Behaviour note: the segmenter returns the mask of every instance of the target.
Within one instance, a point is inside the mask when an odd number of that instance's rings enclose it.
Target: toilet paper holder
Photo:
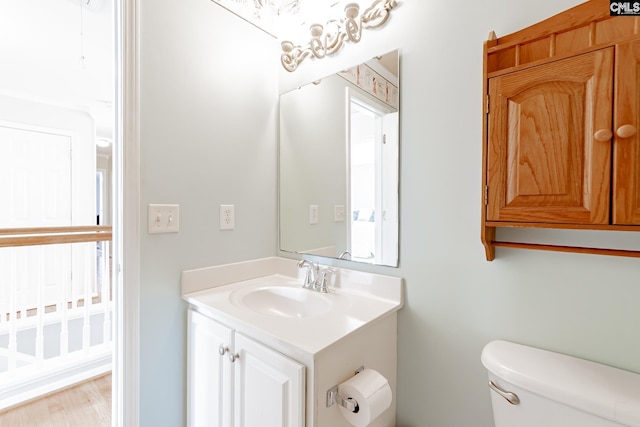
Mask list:
[[[327,391],[326,398],[326,407],[330,407],[336,404],[341,406],[354,413],[359,413],[359,407],[358,402],[354,399],[346,396],[346,398],[338,393],[338,385],[336,385]],[[355,371],[356,375],[365,369],[363,365]]]
[[[354,413],[359,413],[359,407],[358,403],[355,399],[351,398],[346,398],[338,393],[338,386],[336,385],[327,391],[327,395],[326,406],[330,407],[336,404],[336,403],[341,406]]]

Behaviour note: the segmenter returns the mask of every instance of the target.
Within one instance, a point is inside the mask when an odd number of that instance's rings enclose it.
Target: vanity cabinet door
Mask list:
[[[232,372],[228,355],[227,349],[233,348],[233,330],[193,310],[188,310],[188,342],[187,355],[188,359],[187,422],[188,427],[227,427],[231,425],[232,383]]]
[[[305,366],[236,332],[235,343],[236,352],[234,375],[234,427],[304,427],[305,381]]]
[[[609,224],[613,72],[614,61],[613,48],[607,48],[488,79],[489,97],[486,208],[488,221],[497,221],[578,224]]]

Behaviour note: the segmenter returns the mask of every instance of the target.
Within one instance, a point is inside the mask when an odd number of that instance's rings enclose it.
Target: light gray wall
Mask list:
[[[180,298],[180,275],[183,270],[275,255],[276,243],[276,193],[277,66],[279,62],[276,40],[243,21],[209,0],[140,0],[140,36],[141,220],[140,344],[141,348],[140,374],[141,388],[140,425],[144,427],[173,427],[185,425],[186,327],[186,306]],[[148,203],[176,203],[180,205],[180,231],[176,234],[147,234],[146,212]],[[236,228],[232,231],[219,231],[219,204],[234,204]]]
[[[580,3],[574,0],[533,2],[522,0],[466,1],[457,3],[429,1],[401,1],[384,29],[365,31],[361,45],[346,45],[338,58],[304,62],[294,76],[281,72],[282,90],[326,73],[332,60],[340,69],[349,59],[360,61],[395,47],[401,47],[401,177],[400,268],[368,268],[373,271],[405,277],[407,303],[399,315],[398,427],[489,427],[493,425],[486,374],[479,360],[482,347],[493,339],[505,339],[557,351],[640,372],[640,263],[634,259],[587,255],[498,249],[496,261],[486,263],[480,239],[482,64],[482,44],[492,29],[500,36],[512,32]],[[585,243],[628,246],[629,239],[639,246],[637,234],[586,233]],[[512,238],[535,239],[531,232],[509,233]]]
[[[543,1],[507,0],[467,1],[460,3],[403,0],[384,29],[366,31],[359,46],[347,45],[335,60],[305,62],[294,75],[280,74],[281,91],[299,84],[294,80],[325,76],[339,61],[352,64],[397,47],[401,47],[401,239],[400,268],[368,267],[370,271],[403,276],[406,283],[406,305],[399,315],[398,427],[491,427],[492,419],[485,374],[478,357],[485,342],[500,338],[559,351],[640,372],[640,264],[635,259],[499,249],[495,262],[487,263],[479,240],[480,228],[482,43],[491,29],[502,36],[579,3],[574,0]],[[263,35],[238,19],[232,19],[210,1],[141,0],[142,88],[141,92],[142,208],[146,213],[146,203],[181,203],[181,233],[174,235],[142,235],[141,332],[141,426],[180,426],[184,418],[184,383],[185,307],[180,298],[180,270],[276,254],[276,174],[275,117],[276,77],[267,75],[278,68],[277,51],[271,51]],[[237,230],[230,233],[217,231],[217,204],[235,202]],[[618,238],[598,235],[591,240],[605,244]],[[251,71],[250,64],[259,65],[259,71]]]

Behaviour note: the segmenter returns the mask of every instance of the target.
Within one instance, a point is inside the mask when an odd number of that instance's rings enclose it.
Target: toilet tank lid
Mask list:
[[[604,418],[629,426],[640,427],[640,375],[608,366],[561,354],[504,341],[492,341],[484,347],[481,358],[483,365],[497,377],[527,391]]]

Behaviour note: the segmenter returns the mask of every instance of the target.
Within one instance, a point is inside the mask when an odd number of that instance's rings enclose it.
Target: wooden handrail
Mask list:
[[[64,226],[62,227],[19,228],[0,229],[0,247],[36,246],[40,245],[59,244],[105,241],[112,240],[112,226]]]
[[[34,234],[47,234],[73,232],[112,232],[112,226],[100,226],[90,225],[88,226],[72,226],[50,227],[20,228],[0,228],[0,235]]]

